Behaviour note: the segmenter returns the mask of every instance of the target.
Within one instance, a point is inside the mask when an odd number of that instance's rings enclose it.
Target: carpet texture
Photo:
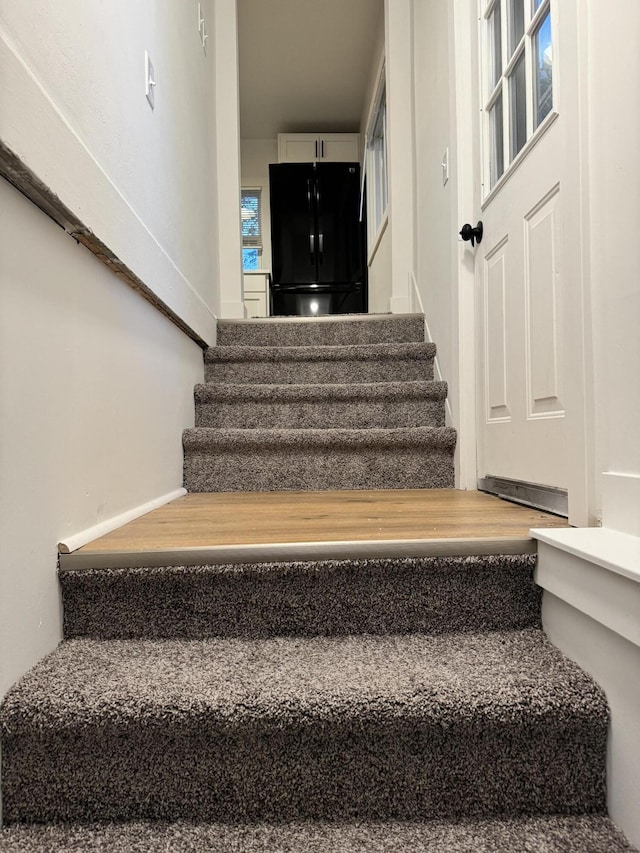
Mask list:
[[[279,385],[207,384],[197,385],[195,389],[196,413],[195,427],[262,428],[354,428],[365,429],[431,426],[442,428],[445,424],[445,402],[448,386],[443,382],[410,381],[393,383]]]
[[[445,427],[446,382],[433,382],[435,344],[424,342],[424,319],[421,315],[364,317],[355,315],[343,318],[231,322],[221,325],[221,344],[205,351],[205,383],[195,387],[195,427],[183,432],[184,485],[190,492],[427,488],[452,488],[454,481],[453,457],[456,441],[455,430]]]
[[[425,338],[424,320],[421,315],[382,315],[343,315],[339,317],[307,318],[272,318],[265,321],[255,320],[241,322],[233,321],[219,321],[217,327],[217,345],[264,346],[297,346],[367,344],[405,342],[423,343]]]
[[[533,583],[534,555],[478,557],[443,557],[344,561],[291,562],[185,567],[98,569],[61,569],[59,575],[62,589],[65,638],[91,637],[108,639],[238,637],[259,639],[275,636],[330,636],[366,634],[391,634],[501,631],[540,626],[541,589]]]
[[[604,779],[608,712],[605,698],[590,678],[549,644],[539,629],[471,634],[245,639],[173,640],[68,640],[35,667],[5,698],[2,715],[4,814],[7,822],[178,819],[229,821],[323,819],[415,819],[494,815],[603,813],[606,807]]]
[[[436,351],[435,345],[428,343],[387,343],[366,345],[280,347],[252,347],[230,346],[210,348],[205,351],[205,382],[287,384],[328,383],[339,384],[359,382],[404,381],[413,380],[428,381],[433,379],[433,361]]]
[[[540,590],[534,585],[532,556],[501,556],[273,563],[239,565],[61,571],[65,640],[10,690],[0,706],[4,830],[0,831],[0,851],[32,853],[63,851],[234,851],[245,853],[420,853],[616,853],[633,850],[606,817],[605,777],[608,713],[606,698],[595,682],[549,643],[540,627]],[[196,388],[197,427],[184,433],[185,483],[192,490],[451,487],[456,433],[441,422],[446,386],[432,381],[435,346],[423,343],[423,317],[384,317],[370,321],[357,316],[321,322],[299,320],[220,323],[219,346],[205,353],[207,385]]]
[[[184,460],[184,486],[192,492],[358,489],[451,488],[454,484],[453,454],[456,441],[455,429],[447,428],[421,427],[389,430],[331,429],[322,430],[270,429],[242,430],[202,428],[185,430],[183,434]]]
[[[14,827],[0,833],[0,850],[4,853],[111,853],[243,853],[633,853],[633,849],[609,820],[600,816],[554,817],[492,819],[488,820],[434,821],[422,823],[396,822],[351,822],[233,825],[229,824],[151,823],[34,826]]]

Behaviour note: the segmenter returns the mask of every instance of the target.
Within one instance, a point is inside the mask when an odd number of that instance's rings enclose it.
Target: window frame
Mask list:
[[[241,193],[240,201],[241,223],[242,255],[242,266],[243,272],[254,272],[261,269],[260,264],[263,255],[264,237],[264,229],[262,213],[262,202],[263,188],[260,186],[241,186]],[[244,235],[242,232],[242,199],[246,196],[254,196],[257,200],[258,227],[259,231],[258,235]],[[256,250],[258,254],[258,267],[254,269],[245,267],[244,254],[244,249],[251,250]]]
[[[478,0],[480,36],[480,95],[482,122],[482,189],[483,205],[487,204],[558,116],[557,27],[554,15],[555,2],[551,0],[520,0],[524,5],[524,32],[513,46],[511,34],[510,0]],[[552,75],[551,108],[536,127],[534,118],[535,104],[534,42],[537,35],[548,15],[551,26],[552,50]],[[526,139],[517,152],[513,153],[512,134],[512,88],[515,84],[514,74],[523,56],[525,71],[525,97]],[[495,150],[492,135],[492,114],[499,100],[502,105],[502,139],[503,167],[501,175],[492,181],[492,161]],[[491,74],[494,67],[491,34],[491,17],[498,6],[501,14],[500,38],[501,44],[500,73],[494,86],[490,85]]]
[[[386,86],[386,66],[383,60],[378,75],[378,80],[366,131],[364,149],[367,210],[367,227],[368,263],[370,264],[380,242],[388,221],[389,196],[388,177],[388,140]]]

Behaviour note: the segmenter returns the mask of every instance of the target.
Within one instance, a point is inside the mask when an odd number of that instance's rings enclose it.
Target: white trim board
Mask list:
[[[445,401],[446,421],[447,425],[451,426],[455,426],[455,423],[449,397],[448,394]],[[444,377],[441,370],[438,356],[436,351],[436,355],[434,359],[434,374],[437,381],[447,381]],[[435,343],[437,348],[437,342],[435,342],[431,333],[427,319],[425,314],[425,322],[426,342]],[[420,308],[421,312],[423,312],[422,302],[420,298],[419,293],[416,286],[415,290]]]
[[[595,564],[640,583],[640,538],[606,528],[575,528],[545,529],[530,529],[530,535],[536,540]]]
[[[66,537],[58,543],[58,550],[60,555],[68,555],[87,544],[111,532],[159,507],[169,503],[187,494],[187,489],[180,488],[133,508],[84,530]]]
[[[640,475],[609,471],[602,474],[602,504],[603,526],[640,538]]]
[[[640,538],[601,528],[547,530],[534,528],[529,532],[538,542],[538,560],[534,579],[543,589],[585,614],[640,648]]]

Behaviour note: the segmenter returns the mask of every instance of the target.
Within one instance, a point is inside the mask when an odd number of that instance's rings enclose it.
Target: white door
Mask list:
[[[567,375],[566,369],[567,282],[564,273],[571,248],[563,238],[563,208],[571,204],[564,187],[574,185],[565,147],[572,133],[561,107],[572,95],[559,72],[559,56],[570,62],[570,39],[565,40],[568,12],[559,13],[560,0],[480,0],[479,21],[483,165],[481,179],[483,239],[476,252],[476,327],[478,378],[478,478],[497,477],[567,489],[571,478],[568,465],[570,434],[566,406]],[[567,84],[575,75],[566,74]]]

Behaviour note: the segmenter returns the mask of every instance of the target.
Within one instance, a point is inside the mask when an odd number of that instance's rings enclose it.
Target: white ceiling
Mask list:
[[[237,0],[239,25],[240,81],[240,112],[241,134],[242,138],[274,138],[278,132],[336,131],[341,133],[358,131],[378,30],[382,25],[383,0]]]

